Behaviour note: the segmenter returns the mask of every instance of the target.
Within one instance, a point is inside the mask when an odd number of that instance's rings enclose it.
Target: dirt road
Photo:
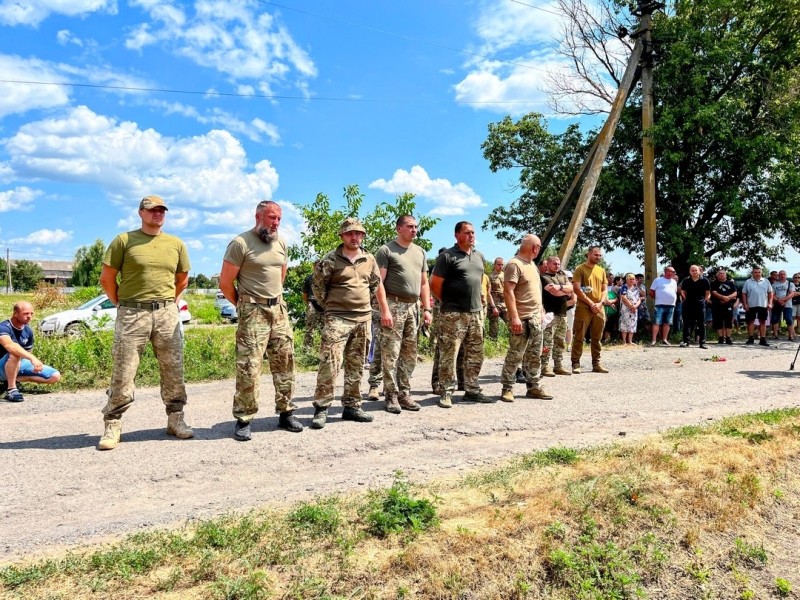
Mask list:
[[[103,391],[33,395],[21,404],[0,403],[0,499],[0,562],[7,563],[25,554],[46,552],[66,545],[89,543],[136,530],[220,514],[228,510],[285,503],[326,494],[388,485],[398,468],[417,481],[458,474],[496,463],[514,454],[560,445],[580,447],[627,439],[682,424],[694,424],[738,413],[798,405],[798,396],[791,391],[800,373],[788,370],[797,345],[782,341],[770,348],[712,345],[709,350],[669,348],[614,348],[603,352],[610,375],[589,373],[545,380],[546,389],[555,396],[554,402],[524,399],[524,385],[516,385],[517,402],[482,405],[456,403],[451,410],[440,409],[429,391],[430,363],[418,365],[414,378],[415,398],[424,406],[420,412],[394,415],[382,411],[382,403],[364,403],[375,416],[373,424],[341,422],[338,400],[325,429],[293,434],[275,429],[271,383],[266,376],[262,383],[262,409],[254,423],[254,439],[246,444],[232,440],[232,380],[190,386],[187,420],[197,434],[194,440],[181,441],[165,436],[166,419],[156,388],[139,389],[136,402],[124,417],[122,444],[111,453],[94,450],[102,430]],[[297,374],[298,417],[307,425],[313,413],[311,402],[316,373]],[[486,361],[481,379],[486,394],[499,395],[500,360]],[[726,357],[726,362],[703,362],[714,354]]]

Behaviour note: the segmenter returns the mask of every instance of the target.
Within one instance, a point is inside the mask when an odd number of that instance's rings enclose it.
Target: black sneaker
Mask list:
[[[699,345],[699,348],[702,349],[708,349],[708,347],[705,342],[701,342]]]
[[[762,337],[760,340],[759,345],[761,346],[765,346],[769,347],[771,345],[767,342],[766,338]]]
[[[325,427],[327,416],[327,407],[315,407],[315,412],[310,427],[314,429],[321,429]]]
[[[724,337],[720,337],[718,340],[717,344],[719,345],[723,345],[725,343],[725,339]]]
[[[290,432],[302,432],[303,427],[299,420],[295,417],[291,411],[288,411],[280,413],[277,428],[284,429]]]
[[[463,399],[464,402],[491,403],[496,402],[496,398],[489,397],[484,395],[481,391],[478,392],[468,392],[464,394]]]
[[[237,420],[235,425],[234,438],[238,441],[250,441],[252,437],[250,422],[245,422]]]
[[[733,343],[731,338],[730,337],[726,337],[725,339],[725,343],[728,345],[732,345]]]
[[[754,343],[754,337],[752,336],[751,335],[745,343],[747,345],[753,345]]]

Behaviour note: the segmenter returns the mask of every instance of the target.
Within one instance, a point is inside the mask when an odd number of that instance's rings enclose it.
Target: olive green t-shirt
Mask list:
[[[504,281],[515,283],[514,293],[518,315],[521,320],[535,318],[541,318],[542,298],[541,280],[537,266],[532,261],[528,261],[516,255],[506,265],[504,271]]]
[[[577,283],[582,287],[591,287],[592,291],[585,293],[592,302],[597,303],[602,301],[603,294],[602,293],[603,289],[607,284],[607,280],[605,270],[598,265],[590,266],[585,263],[583,263],[574,270],[573,277],[573,283]],[[577,301],[577,307],[583,309],[589,309],[588,305],[581,301]]]
[[[419,298],[421,286],[421,273],[427,269],[425,250],[412,243],[407,249],[393,240],[378,249],[375,255],[378,267],[387,270],[386,277],[383,282],[386,293],[409,298]]]
[[[187,249],[183,241],[176,237],[162,232],[154,237],[139,230],[118,234],[107,248],[102,263],[120,272],[118,295],[119,300],[131,300],[144,301],[170,299],[175,299],[175,274],[189,272],[191,268]]]
[[[263,241],[252,229],[239,235],[230,242],[222,259],[240,268],[237,276],[239,294],[243,293],[265,299],[270,299],[281,297],[283,292],[282,269],[288,262],[288,253],[285,241],[281,238],[269,243]]]

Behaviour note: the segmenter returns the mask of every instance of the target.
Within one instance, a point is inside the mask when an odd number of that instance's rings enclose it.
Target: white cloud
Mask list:
[[[221,126],[231,132],[244,135],[254,142],[263,142],[262,134],[268,138],[270,145],[276,146],[280,144],[280,137],[277,127],[258,118],[254,119],[248,124],[227,111],[217,108],[207,109],[202,113],[194,107],[177,102],[168,102],[154,99],[150,104],[163,109],[168,114],[177,114],[194,119],[203,124]]]
[[[187,14],[182,5],[150,0],[131,0],[131,4],[139,6],[149,13],[150,22],[133,26],[126,40],[126,48],[140,51],[146,46],[160,42],[177,54],[187,58],[201,66],[211,68],[228,75],[234,80],[251,79],[259,82],[259,89],[294,78],[299,80],[298,86],[303,89],[303,80],[316,76],[317,68],[306,52],[298,46],[286,28],[277,22],[271,14],[260,10],[256,11],[249,0],[197,0],[194,4],[194,15]]]
[[[57,40],[60,45],[66,45],[70,43],[82,47],[83,43],[81,39],[77,37],[70,31],[65,29],[57,32]]]
[[[102,10],[112,14],[117,14],[117,4],[115,0],[0,0],[0,24],[11,25],[37,25],[52,13],[63,14],[69,16],[85,15],[88,13]]]
[[[542,112],[547,109],[546,80],[548,71],[558,71],[561,67],[561,59],[549,48],[549,44],[559,34],[562,18],[554,14],[557,10],[553,3],[534,0],[525,3],[544,8],[547,12],[512,2],[497,2],[484,0],[474,27],[479,41],[473,52],[495,59],[473,58],[467,65],[468,73],[454,88],[456,101],[474,103],[474,109],[486,109],[502,113],[521,114],[534,110]]]
[[[0,191],[0,212],[7,212],[13,210],[21,210],[25,211],[33,208],[32,201],[44,193],[40,190],[34,190],[25,186],[21,186],[12,190],[4,191]]]
[[[50,245],[60,243],[72,239],[72,231],[67,232],[60,229],[52,230],[46,229],[42,229],[32,233],[25,237],[8,240],[7,244],[14,245],[28,245],[45,244]]]
[[[78,67],[63,63],[55,63],[34,58],[23,58],[18,56],[0,54],[0,71],[5,79],[21,81],[38,81],[52,83],[82,82],[129,87],[148,87],[148,82],[137,78],[115,72],[105,67],[93,65]],[[7,83],[0,83],[0,119],[9,114],[20,113],[35,109],[46,109],[69,104],[72,88],[65,85],[39,85]],[[115,93],[137,93],[123,90],[115,90]]]
[[[169,204],[172,224],[190,228],[192,220],[208,219],[207,213],[215,214],[246,207],[251,213],[259,199],[270,199],[278,185],[278,174],[267,159],[250,166],[242,145],[226,130],[211,130],[207,134],[184,138],[166,137],[152,129],[140,129],[135,122],[123,121],[97,114],[83,105],[69,110],[65,117],[45,119],[23,125],[14,136],[0,141],[10,158],[7,163],[0,163],[0,173],[4,170],[17,180],[44,180],[62,183],[91,184],[100,186],[115,203],[128,206],[134,200],[156,192]],[[202,218],[198,213],[178,212],[193,209],[204,211]]]
[[[452,184],[447,179],[436,179],[432,180],[424,169],[419,165],[412,167],[411,172],[400,169],[395,172],[391,180],[378,179],[370,184],[370,188],[379,189],[387,193],[398,194],[410,192],[433,202],[437,206],[429,212],[435,215],[459,215],[466,214],[467,209],[485,206],[480,197],[465,183]]]
[[[195,250],[204,250],[204,244],[199,240],[191,239],[189,240],[185,240],[184,242],[187,248]]]

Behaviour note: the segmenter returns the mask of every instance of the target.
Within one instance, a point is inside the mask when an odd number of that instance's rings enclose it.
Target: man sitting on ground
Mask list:
[[[0,393],[6,389],[5,399],[10,402],[24,402],[24,397],[17,388],[17,382],[27,381],[42,384],[56,384],[60,379],[60,373],[55,369],[42,363],[31,351],[34,344],[34,334],[28,324],[32,318],[35,311],[29,302],[21,301],[14,304],[12,317],[0,323]]]

